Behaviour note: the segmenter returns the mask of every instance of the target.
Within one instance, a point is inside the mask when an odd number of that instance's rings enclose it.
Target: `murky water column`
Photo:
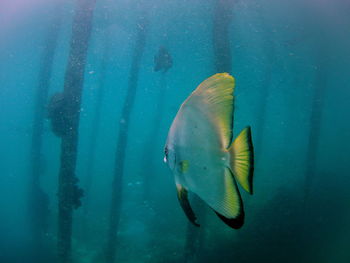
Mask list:
[[[214,73],[232,72],[232,55],[230,43],[230,26],[232,19],[233,6],[235,1],[233,0],[216,0],[213,9],[213,27],[212,31],[214,59]],[[205,232],[203,228],[199,229],[194,226],[189,222],[187,227],[186,240],[184,255],[184,262],[201,262],[200,251],[205,246]],[[205,219],[205,212],[204,207],[199,204],[197,207],[196,212],[200,220],[200,224],[204,225]],[[198,202],[197,198],[190,201]]]
[[[54,7],[55,11],[52,20],[48,26],[47,33],[44,43],[44,48],[42,52],[40,68],[38,78],[38,82],[34,106],[33,130],[32,135],[32,140],[30,156],[30,160],[31,168],[30,172],[29,199],[29,216],[30,216],[32,243],[34,247],[34,252],[36,256],[36,260],[41,261],[41,256],[44,252],[42,247],[45,234],[47,230],[49,207],[49,202],[48,197],[41,187],[40,183],[40,179],[43,173],[43,157],[42,148],[44,125],[44,120],[46,116],[46,108],[49,88],[52,71],[53,61],[56,49],[59,32],[61,27],[62,13],[62,4],[57,2]]]
[[[120,217],[122,201],[122,186],[124,174],[125,155],[128,139],[128,133],[130,121],[130,117],[133,107],[138,84],[138,78],[140,67],[141,59],[144,52],[148,23],[148,19],[145,12],[143,13],[140,18],[137,24],[137,31],[136,40],[128,82],[128,91],[125,99],[119,124],[119,132],[117,137],[117,141],[114,178],[113,176],[110,214],[110,218],[106,254],[106,263],[111,263],[115,262],[117,245],[117,235]]]
[[[268,99],[269,99],[272,81],[273,73],[273,68],[276,62],[276,54],[274,38],[271,30],[268,26],[262,14],[258,10],[259,14],[259,23],[264,30],[264,40],[263,49],[265,53],[265,57],[266,63],[264,63],[264,68],[265,66],[263,77],[260,83],[259,95],[260,99],[260,103],[257,108],[258,108],[256,120],[255,130],[254,137],[254,153],[257,158],[255,159],[259,159],[263,143],[266,116]]]
[[[77,0],[75,13],[72,28],[72,35],[69,58],[66,70],[63,95],[63,104],[61,104],[62,109],[63,123],[61,138],[61,161],[59,175],[59,182],[58,197],[59,201],[58,208],[58,252],[59,262],[63,263],[67,263],[71,261],[71,247],[72,219],[73,209],[80,207],[80,198],[82,195],[82,191],[77,185],[78,180],[75,174],[77,156],[78,136],[80,113],[82,91],[84,79],[84,72],[90,36],[91,32],[95,0]]]

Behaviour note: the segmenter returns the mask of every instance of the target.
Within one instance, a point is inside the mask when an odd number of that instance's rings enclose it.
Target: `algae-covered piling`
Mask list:
[[[77,186],[78,180],[75,173],[78,147],[78,135],[81,101],[84,78],[84,72],[92,25],[94,6],[95,8],[95,0],[77,0],[75,13],[72,28],[72,36],[68,61],[64,83],[63,99],[64,101],[62,113],[64,117],[64,132],[61,139],[61,149],[58,194],[59,203],[58,216],[58,255],[60,263],[66,263],[71,261],[71,245],[72,223],[73,209],[80,207],[80,198],[82,195],[82,190]]]

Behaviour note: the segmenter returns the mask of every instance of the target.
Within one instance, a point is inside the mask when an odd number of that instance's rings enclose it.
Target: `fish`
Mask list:
[[[190,204],[188,196],[189,192],[195,194],[211,208],[225,224],[234,229],[240,229],[244,223],[244,208],[238,185],[250,194],[253,194],[254,152],[250,125],[243,129],[234,141],[233,138],[234,93],[235,83],[234,77],[227,73],[218,73],[204,80],[181,105],[170,127],[164,150],[164,160],[174,175],[178,199],[183,210],[189,221],[199,227],[196,216]]]
[[[171,56],[169,52],[164,46],[160,46],[160,47],[157,54],[154,57],[154,71],[156,72],[161,71],[164,73],[168,71],[172,66],[173,65],[173,61]]]

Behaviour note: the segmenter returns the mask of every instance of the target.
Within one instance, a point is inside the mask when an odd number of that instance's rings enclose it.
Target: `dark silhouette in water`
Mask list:
[[[311,107],[310,122],[310,127],[308,137],[308,142],[306,151],[307,155],[305,175],[305,208],[307,213],[307,202],[309,198],[310,192],[312,188],[315,175],[316,169],[317,154],[319,150],[320,137],[320,133],[323,111],[324,100],[327,84],[327,71],[329,63],[329,54],[326,40],[322,40],[318,45],[317,55],[316,60],[317,69],[316,67],[315,77],[314,90]]]
[[[115,169],[113,178],[112,187],[110,217],[106,255],[106,262],[111,263],[115,262],[117,243],[117,234],[119,227],[119,223],[121,211],[122,197],[122,187],[124,174],[125,154],[128,140],[128,136],[131,112],[135,101],[135,97],[138,85],[138,77],[142,55],[143,55],[146,41],[146,36],[148,25],[148,18],[146,17],[146,13],[143,13],[139,20],[137,28],[136,41],[134,49],[128,81],[128,89],[122,110],[117,141],[115,165]]]
[[[321,19],[315,19],[307,32],[311,38],[315,70],[312,99],[311,104],[311,110],[309,122],[309,130],[307,136],[306,156],[304,182],[305,216],[307,216],[309,212],[308,202],[311,197],[310,194],[313,188],[314,183],[314,179],[319,171],[316,170],[320,144],[321,140],[321,133],[322,121],[324,110],[324,103],[326,91],[329,84],[329,73],[332,55],[330,47],[332,43],[331,40],[332,38],[326,23]],[[316,17],[320,18],[323,16],[318,16]]]
[[[49,88],[49,84],[52,73],[53,60],[56,49],[58,37],[61,25],[62,15],[62,4],[57,2],[55,5],[55,14],[52,18],[52,20],[48,27],[43,52],[41,56],[41,63],[39,71],[38,82],[36,93],[35,102],[31,148],[30,157],[31,168],[30,173],[29,198],[29,214],[31,223],[32,239],[37,261],[41,262],[41,258],[43,247],[44,238],[47,231],[49,211],[49,201],[48,196],[43,190],[40,185],[40,179],[43,173],[43,160],[42,147],[44,127],[45,111],[45,107],[47,100]]]
[[[232,0],[217,0],[214,2],[213,13],[213,27],[212,32],[214,59],[214,67],[215,73],[230,72],[232,71],[232,57],[231,53],[229,28],[232,18],[232,13],[234,1]],[[202,257],[199,257],[200,254],[205,242],[205,233],[202,228],[196,228],[190,223],[188,223],[184,256],[185,262],[192,262],[194,258],[198,260]],[[205,224],[205,213],[204,206],[197,205],[199,209],[195,211],[203,225]],[[197,202],[199,200],[194,198]]]
[[[154,57],[154,71],[156,72],[161,71],[164,73],[168,71],[172,66],[173,65],[173,61],[171,56],[169,52],[164,46],[160,46],[158,52]]]
[[[78,0],[75,11],[72,28],[72,37],[68,62],[65,75],[64,90],[62,94],[56,94],[50,104],[51,110],[51,117],[55,123],[54,127],[62,139],[61,144],[61,157],[58,187],[58,255],[60,263],[69,263],[71,260],[71,242],[73,209],[77,208],[81,205],[80,200],[83,193],[78,186],[78,180],[75,173],[77,156],[79,123],[82,91],[84,79],[84,73],[93,17],[93,12],[95,5],[95,0]],[[58,116],[58,111],[64,115],[62,121]]]

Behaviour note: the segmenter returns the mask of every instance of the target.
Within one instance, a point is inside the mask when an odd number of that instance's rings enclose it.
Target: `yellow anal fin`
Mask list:
[[[232,228],[237,229],[241,228],[244,223],[244,209],[242,200],[238,189],[235,181],[231,172],[229,168],[225,168],[224,178],[224,182],[225,186],[222,198],[217,199],[216,204],[212,208],[222,221]]]
[[[190,221],[191,223],[198,227],[200,226],[196,221],[196,217],[190,205],[188,198],[188,192],[182,185],[178,184],[176,184],[178,200],[179,200],[181,206],[185,213],[187,217]]]
[[[229,149],[228,149],[231,155],[231,159],[230,168],[236,179],[242,187],[246,191],[251,194],[253,194],[253,182],[254,160],[254,154],[251,133],[251,128],[246,126],[238,136],[231,145]]]

